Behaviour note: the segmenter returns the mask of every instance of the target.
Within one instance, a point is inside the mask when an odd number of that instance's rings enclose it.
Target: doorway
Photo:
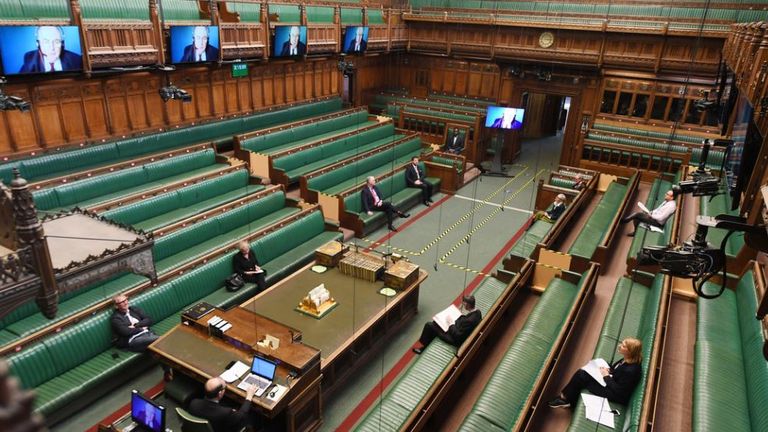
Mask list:
[[[521,150],[523,154],[528,153],[529,157],[535,155],[544,157],[547,161],[540,161],[547,165],[555,165],[559,162],[562,149],[564,132],[566,127],[572,100],[570,96],[537,92],[525,92],[522,96],[522,105],[525,109],[525,119],[522,134]]]

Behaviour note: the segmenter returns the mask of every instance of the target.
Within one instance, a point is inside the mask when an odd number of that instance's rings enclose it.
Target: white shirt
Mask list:
[[[419,171],[419,167],[416,165],[412,165],[416,174],[416,179],[419,180],[420,180]]]
[[[665,201],[650,213],[650,216],[660,224],[664,225],[667,220],[676,210],[676,202],[673,198],[673,200]]]
[[[207,61],[207,58],[205,50],[201,53],[201,54],[196,57],[198,57],[197,60],[200,61]]]
[[[128,319],[131,325],[134,326],[139,322],[139,320],[131,315],[129,310],[127,313],[126,311],[126,316]],[[133,341],[136,337],[148,331],[144,328],[143,330],[129,338],[129,343]]]
[[[45,72],[62,71],[63,69],[60,58],[56,58],[58,59],[53,63],[53,70],[51,67],[51,63],[47,62],[44,61]]]

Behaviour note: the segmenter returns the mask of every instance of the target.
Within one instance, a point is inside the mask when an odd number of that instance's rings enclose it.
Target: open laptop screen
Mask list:
[[[254,374],[262,377],[270,381],[274,379],[275,372],[276,368],[276,364],[268,360],[258,356],[254,356],[251,371]]]

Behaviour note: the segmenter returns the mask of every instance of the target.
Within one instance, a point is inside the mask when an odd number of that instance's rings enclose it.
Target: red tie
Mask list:
[[[55,62],[51,62],[50,65],[50,72],[55,71]]]

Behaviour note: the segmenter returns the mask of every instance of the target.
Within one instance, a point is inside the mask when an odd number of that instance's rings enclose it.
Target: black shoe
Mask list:
[[[556,399],[549,401],[548,404],[550,408],[570,408],[570,404],[566,401],[559,398],[556,398]]]
[[[422,353],[423,352],[423,348],[413,348],[412,351],[416,354],[418,355]]]
[[[399,231],[392,225],[388,225],[388,229],[391,231],[395,232]]]
[[[426,200],[430,203],[431,203],[435,202],[431,199]]]
[[[424,201],[423,204],[428,207],[430,206],[430,201]]]
[[[409,213],[399,213],[399,217],[403,218],[407,218],[411,216],[410,215]]]
[[[635,236],[635,232],[634,231],[627,234],[628,237],[633,237]]]

